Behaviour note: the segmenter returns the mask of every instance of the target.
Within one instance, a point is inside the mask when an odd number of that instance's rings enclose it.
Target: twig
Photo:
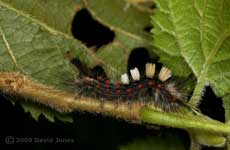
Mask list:
[[[133,122],[140,123],[139,111],[142,106],[142,103],[136,103],[128,104],[122,102],[118,104],[114,104],[114,102],[106,101],[100,101],[96,99],[83,97],[77,98],[73,93],[61,91],[45,85],[43,85],[32,80],[30,80],[22,74],[14,72],[0,72],[0,89],[7,93],[17,94],[31,99],[34,102],[38,103],[43,104],[56,110],[60,112],[71,112],[76,110],[100,113],[118,118],[121,118]]]

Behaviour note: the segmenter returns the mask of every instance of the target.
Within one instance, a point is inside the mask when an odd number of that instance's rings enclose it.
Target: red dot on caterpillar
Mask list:
[[[144,86],[142,84],[138,84],[137,87],[137,89],[140,89]]]
[[[159,83],[157,85],[158,90],[159,89],[163,86]]]
[[[116,90],[116,94],[118,94],[118,96],[121,92],[121,90]]]
[[[107,79],[105,82],[106,85],[109,85],[110,84],[110,80]]]
[[[110,84],[110,80],[106,79],[108,80],[105,80],[104,84],[105,82],[105,87],[108,88],[109,88]]]
[[[148,84],[149,86],[153,86],[154,84],[154,82],[153,81],[149,81]]]
[[[132,92],[131,88],[129,88],[125,91],[129,94]]]

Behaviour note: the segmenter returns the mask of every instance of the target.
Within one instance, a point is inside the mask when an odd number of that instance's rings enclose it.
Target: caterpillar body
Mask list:
[[[151,63],[147,63],[145,66],[145,77],[141,78],[138,68],[131,69],[130,72],[133,80],[129,80],[129,77],[127,73],[121,75],[121,82],[113,83],[109,79],[105,78],[100,78],[100,76],[94,78],[87,76],[80,79],[75,80],[74,84],[76,91],[76,95],[81,95],[100,98],[101,99],[119,101],[125,101],[130,102],[135,101],[152,102],[156,107],[160,108],[165,111],[170,112],[174,112],[178,110],[182,106],[188,107],[186,104],[186,96],[181,92],[177,88],[175,83],[169,80],[172,76],[172,72],[166,67],[162,67],[158,75],[155,74],[155,64]]]

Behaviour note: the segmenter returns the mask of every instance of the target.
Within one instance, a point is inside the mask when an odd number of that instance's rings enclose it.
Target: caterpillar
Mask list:
[[[103,100],[122,101],[128,102],[137,101],[151,102],[157,107],[167,112],[174,112],[179,110],[181,106],[190,107],[186,103],[186,95],[179,90],[174,82],[169,79],[172,77],[172,72],[166,67],[162,67],[158,74],[156,74],[156,65],[152,63],[146,63],[145,68],[145,75],[141,78],[140,72],[137,67],[130,70],[130,72],[132,79],[130,79],[127,73],[121,74],[121,82],[114,83],[110,80],[104,75],[98,75],[98,73],[95,77],[89,76],[85,76],[82,78],[74,80],[74,86],[76,91],[76,95],[82,95],[92,97],[96,97]]]

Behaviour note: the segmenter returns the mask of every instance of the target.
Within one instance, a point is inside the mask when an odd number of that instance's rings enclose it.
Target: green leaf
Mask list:
[[[158,10],[152,19],[154,27],[153,33],[154,35],[154,45],[160,50],[161,60],[174,70],[179,72],[179,69],[185,70],[190,68],[198,80],[193,95],[190,102],[196,105],[198,104],[205,85],[211,85],[217,95],[223,97],[225,110],[226,110],[226,119],[230,120],[230,107],[229,103],[230,87],[230,38],[230,0],[215,0],[211,1],[201,0],[188,0],[184,1],[170,0],[158,0],[157,3]],[[168,56],[171,61],[164,61]]]
[[[19,0],[15,1],[9,0],[1,0],[1,5],[4,6],[8,5],[8,7],[11,7],[15,12],[19,14],[19,16],[27,16],[29,20],[32,20],[37,23],[47,27],[48,28],[52,31],[61,34],[66,34],[66,36],[71,36],[71,27],[73,16],[75,15],[76,11],[82,8],[82,4],[83,4],[82,0],[73,0],[75,1],[68,0],[64,1],[60,0],[49,1],[33,0]]]
[[[88,54],[84,49],[86,49],[82,44],[71,37],[69,31],[72,18],[75,12],[74,8],[70,9],[70,6],[75,6],[79,5],[70,1],[64,1],[54,4],[55,3],[36,1],[0,1],[0,58],[2,66],[1,70],[6,71],[15,71],[20,72],[32,79],[40,82],[49,85],[62,89],[66,87],[65,83],[63,80],[71,78],[76,74],[65,59],[65,52],[72,51],[79,57],[86,59]],[[37,120],[41,113],[50,121],[54,121],[54,116],[63,120],[71,121],[71,119],[51,110],[42,108],[41,106],[31,105],[33,104],[22,103],[22,105],[25,109],[25,111],[29,111],[33,117]],[[62,7],[63,12],[59,11]],[[53,11],[51,14],[51,7]]]
[[[51,109],[44,106],[40,106],[37,104],[26,102],[21,102],[22,107],[24,108],[25,112],[29,112],[33,118],[37,121],[38,121],[40,115],[44,115],[49,121],[54,122],[55,120],[55,118],[64,122],[73,122],[72,115],[70,114],[66,114],[62,113],[61,115],[61,113],[54,110],[51,110]]]
[[[69,89],[64,81],[75,78],[78,72],[69,62],[66,58],[66,52],[70,51],[74,57],[78,58],[90,67],[100,64],[106,71],[109,76],[113,79],[117,79],[117,75],[126,72],[127,60],[132,48],[143,47],[151,48],[151,38],[150,34],[144,31],[145,27],[150,25],[149,17],[152,13],[141,11],[132,5],[126,7],[127,2],[122,0],[111,2],[104,0],[93,1],[71,0],[62,1],[62,0],[49,1],[31,0],[20,0],[16,1],[6,0],[0,0],[0,67],[1,71],[10,72],[20,72],[30,79],[49,86],[65,91],[69,91]],[[113,42],[100,48],[94,53],[80,42],[72,37],[71,32],[71,26],[74,15],[82,8],[87,8],[95,19],[115,32],[115,38]],[[41,112],[33,106],[23,105],[25,109],[32,112],[32,116],[37,117]],[[127,19],[127,23],[120,23]],[[104,6],[102,11],[101,5]],[[140,17],[140,20],[135,19]],[[131,24],[134,27],[130,28]],[[44,115],[49,118],[49,115]],[[43,113],[46,114],[45,109]]]
[[[68,51],[72,51],[76,53],[76,56],[81,57],[87,59],[87,53],[84,49],[86,48],[82,44],[66,34],[57,30],[49,26],[40,20],[38,20],[28,13],[18,9],[3,1],[0,1],[1,12],[0,15],[0,31],[1,35],[0,44],[0,59],[3,65],[3,71],[17,71],[22,73],[29,77],[38,81],[46,84],[55,86],[59,88],[64,88],[63,76],[67,77],[67,78],[71,77],[75,74],[69,64],[65,58],[65,53]]]
[[[6,41],[2,41],[1,47],[2,45],[4,49],[8,41],[9,47],[14,55],[9,57],[9,51],[4,55],[8,56],[8,59],[4,58],[3,63],[4,64],[3,69],[7,68],[7,70],[21,70],[25,74],[30,71],[28,75],[34,78],[31,74],[36,71],[30,70],[33,69],[39,70],[36,62],[30,65],[25,72],[25,68],[19,68],[27,65],[28,61],[22,61],[23,64],[17,64],[18,68],[14,68],[13,59],[21,61],[23,57],[18,60],[17,57],[30,52],[32,56],[31,50],[40,52],[47,52],[36,56],[36,58],[30,58],[30,60],[38,60],[38,58],[51,55],[54,55],[54,61],[47,59],[50,63],[39,61],[39,67],[43,65],[43,70],[48,68],[49,72],[54,74],[58,74],[62,73],[62,75],[50,75],[48,78],[47,75],[36,75],[39,81],[42,76],[44,82],[50,82],[50,79],[56,79],[56,76],[64,76],[73,70],[68,64],[65,64],[63,68],[69,67],[69,69],[57,72],[57,68],[53,70],[54,66],[50,67],[49,64],[58,65],[53,63],[57,62],[61,64],[66,63],[64,59],[65,53],[67,51],[73,51],[75,56],[83,60],[90,66],[94,66],[98,64],[102,65],[111,78],[114,78],[113,73],[120,74],[126,71],[127,59],[132,49],[139,47],[144,47],[151,48],[151,36],[143,29],[150,25],[149,17],[152,13],[140,11],[131,5],[131,6],[125,9],[127,3],[122,0],[111,2],[105,0],[91,1],[83,1],[85,2],[79,0],[74,2],[69,0],[63,1],[57,0],[52,2],[41,2],[38,0],[30,0],[25,2],[25,0],[20,0],[16,2],[8,0],[1,0],[0,6],[3,8],[1,23],[3,25],[1,34],[6,36]],[[89,53],[89,50],[70,35],[71,28],[71,24],[74,14],[84,7],[88,9],[95,19],[115,32],[115,37],[114,41],[98,50],[95,54]],[[6,34],[11,33],[15,31],[16,25],[20,30],[13,39],[12,35],[8,38]],[[17,22],[17,24],[11,24],[10,31],[6,30],[4,27],[13,22]],[[3,13],[11,13],[11,18],[4,17]],[[61,78],[56,83],[50,83],[59,86]],[[15,54],[15,48],[21,54]],[[15,20],[14,16],[18,16],[17,20]],[[126,19],[127,23],[121,23]],[[135,25],[131,29],[129,25]],[[137,22],[136,18],[140,18]],[[44,33],[40,31],[40,27]],[[49,49],[48,53],[45,49]],[[28,24],[23,23],[28,21]],[[51,9],[53,12],[49,13]],[[110,58],[114,55],[113,59]],[[101,5],[106,7],[100,7]],[[58,59],[56,55],[60,57]],[[59,66],[60,69],[63,66]]]

